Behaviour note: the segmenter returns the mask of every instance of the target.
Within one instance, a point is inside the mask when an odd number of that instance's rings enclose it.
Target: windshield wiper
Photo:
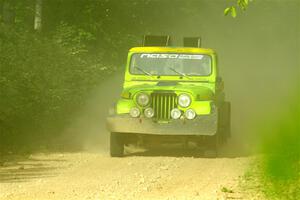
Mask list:
[[[149,76],[153,76],[151,73],[146,71],[139,67],[135,66],[134,68],[138,69],[140,71]]]
[[[178,71],[175,69],[171,67],[169,67],[169,69],[180,75],[184,77],[191,78],[189,76],[182,72]]]

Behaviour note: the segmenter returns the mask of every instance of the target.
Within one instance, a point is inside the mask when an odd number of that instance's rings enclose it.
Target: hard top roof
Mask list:
[[[141,53],[185,53],[202,54],[216,54],[216,52],[212,49],[201,48],[187,47],[134,47],[129,50],[130,52]]]

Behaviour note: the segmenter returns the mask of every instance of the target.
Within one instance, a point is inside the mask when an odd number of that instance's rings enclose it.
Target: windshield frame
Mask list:
[[[132,53],[130,56],[130,60],[128,68],[128,71],[130,75],[139,76],[149,76],[145,74],[137,74],[132,72],[132,57],[136,54],[173,54],[190,55],[201,55],[208,56],[210,59],[210,74],[206,75],[190,75],[186,74],[186,76],[182,76],[178,74],[167,74],[169,75],[163,74],[152,74],[153,77],[186,77],[184,78],[193,77],[210,77],[214,72],[213,62],[213,58],[210,54],[198,53],[188,53],[166,52],[135,52],[137,53]]]

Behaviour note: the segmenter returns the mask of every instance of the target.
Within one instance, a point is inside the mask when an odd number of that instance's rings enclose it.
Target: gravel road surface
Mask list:
[[[127,149],[130,154],[122,158],[111,158],[107,152],[88,152],[66,153],[44,153],[34,154],[24,157],[17,157],[12,160],[5,161],[0,168],[0,199],[6,200],[15,199],[25,200],[30,199],[81,199],[172,199],[198,199],[202,200],[241,199],[261,199],[257,195],[251,196],[241,189],[240,182],[243,181],[243,176],[249,165],[253,157],[246,156],[222,155],[218,158],[205,158],[195,150],[189,149],[172,148],[170,149],[157,149],[145,152],[134,151]]]

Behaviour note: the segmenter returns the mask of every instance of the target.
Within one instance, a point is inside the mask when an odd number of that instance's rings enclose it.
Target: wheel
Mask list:
[[[230,102],[224,102],[219,109],[219,113],[218,126],[218,130],[220,137],[220,142],[222,143],[226,143],[227,139],[230,138],[231,132],[231,107]]]
[[[118,133],[111,133],[110,136],[110,153],[111,157],[122,157],[124,154],[124,142],[122,136],[122,134]]]
[[[231,134],[231,106],[230,102],[225,102],[224,105],[225,124],[224,125],[225,136],[226,138],[230,138]]]
[[[207,140],[207,144],[206,148],[204,152],[204,156],[208,158],[214,158],[218,157],[218,153],[220,144],[220,136],[217,132],[217,134],[213,136],[208,136]]]
[[[204,157],[207,158],[217,158],[218,156],[218,154],[216,150],[210,150],[208,149],[204,151]]]

